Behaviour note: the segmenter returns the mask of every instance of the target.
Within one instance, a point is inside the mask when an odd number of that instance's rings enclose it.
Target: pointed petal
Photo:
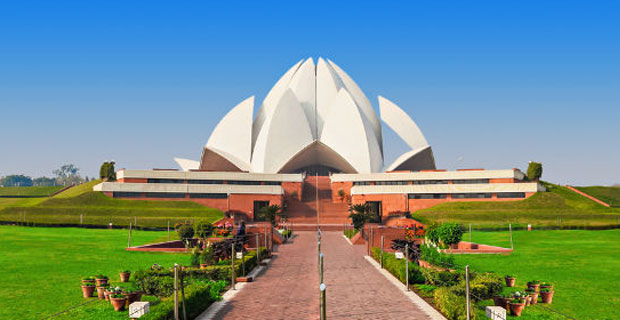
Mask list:
[[[381,119],[401,137],[412,149],[416,150],[424,148],[428,146],[428,142],[417,125],[404,111],[391,101],[381,96],[378,97]]]

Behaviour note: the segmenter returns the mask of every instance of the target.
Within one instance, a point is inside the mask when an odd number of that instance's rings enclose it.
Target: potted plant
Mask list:
[[[537,304],[538,300],[539,292],[535,291],[530,291],[529,293],[531,300],[531,302],[530,302],[532,305]]]
[[[103,284],[105,285],[97,286],[96,287],[98,299],[107,299],[105,293],[107,289],[108,285],[109,284]]]
[[[111,303],[116,311],[123,311],[125,307],[127,300],[127,298],[121,293],[115,292],[110,295],[110,299]]]
[[[100,274],[99,274],[95,276],[96,285],[98,286],[102,286],[107,284],[109,279],[107,276]]]
[[[131,272],[130,270],[123,270],[120,272],[120,276],[121,282],[128,282],[130,278]]]
[[[132,303],[138,301],[140,301],[142,294],[142,292],[138,289],[132,286],[124,288],[123,287],[122,293],[127,299],[126,305],[128,306]]]
[[[503,294],[499,294],[493,297],[494,304],[495,306],[506,307],[506,300],[507,296]]]
[[[539,289],[541,281],[539,280],[532,280],[527,283],[527,285],[529,289],[533,289],[533,291],[538,292],[539,292]]]
[[[511,275],[506,275],[505,278],[505,282],[507,287],[514,287],[516,281],[516,277],[515,277]]]
[[[552,288],[541,288],[540,293],[542,299],[542,303],[551,304],[552,302],[554,292]]]
[[[540,285],[540,289],[544,289],[545,288],[549,289],[553,289],[553,284],[551,283],[546,282],[542,282]]]
[[[92,297],[93,293],[95,289],[95,283],[93,282],[83,282],[81,286],[82,288],[83,296],[84,298],[88,298]]]
[[[93,283],[94,285],[95,281],[95,277],[91,276],[86,277],[82,278],[82,282],[83,284],[88,283]]]
[[[518,317],[520,317],[522,311],[525,306],[525,299],[522,297],[515,297],[509,302],[509,307],[511,315]]]

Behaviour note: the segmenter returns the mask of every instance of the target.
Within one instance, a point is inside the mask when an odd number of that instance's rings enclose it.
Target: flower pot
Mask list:
[[[528,283],[527,285],[529,289],[531,289],[536,292],[539,292],[540,286],[540,284],[536,283]]]
[[[511,309],[510,308],[509,303],[510,305],[511,298],[506,297],[505,299],[504,297],[504,303],[503,307],[507,310]]]
[[[552,291],[548,291],[550,292],[541,292],[540,294],[542,299],[542,303],[551,304],[552,302],[554,292]]]
[[[117,311],[123,311],[125,307],[127,299],[125,298],[112,298],[111,296],[110,300],[116,312]]]
[[[138,291],[139,292],[124,293],[125,296],[127,301],[126,300],[126,304],[127,308],[131,303],[138,301],[140,301],[142,294],[142,293]]]
[[[530,292],[531,303],[532,305],[537,304],[538,297],[539,293],[537,292],[532,292],[531,294]]]
[[[106,290],[105,289],[104,294],[105,300],[108,300],[109,302],[110,298],[110,292]]]
[[[84,298],[88,298],[92,297],[93,293],[95,289],[95,286],[86,286],[82,285],[83,296]]]
[[[514,287],[516,280],[516,278],[505,277],[505,282],[507,287]]]
[[[540,289],[548,289],[552,290],[553,289],[553,285],[540,285]]]
[[[505,302],[505,298],[501,296],[495,296],[493,297],[494,305],[496,306],[505,307],[506,303]]]
[[[108,284],[108,279],[106,278],[102,278],[104,279],[95,279],[96,283],[96,286],[100,286]]]
[[[120,274],[120,278],[121,282],[128,282],[131,274],[130,272],[121,272]]]
[[[95,284],[95,280],[93,279],[84,279],[83,281],[82,279],[82,284],[85,284],[90,283]]]
[[[105,293],[106,287],[101,286],[97,286],[96,289],[97,289],[97,293],[98,299],[105,299]]]
[[[531,298],[529,295],[525,297],[525,306],[529,306],[531,303]]]
[[[522,311],[525,306],[525,303],[509,303],[510,314],[517,317],[520,317]]]

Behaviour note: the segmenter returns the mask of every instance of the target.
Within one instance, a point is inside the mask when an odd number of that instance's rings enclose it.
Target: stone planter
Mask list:
[[[96,287],[98,299],[106,299],[105,293],[106,289],[107,288],[102,286],[98,286]]]
[[[532,292],[531,294],[530,292],[531,304],[533,305],[538,303],[538,299],[539,293],[537,292]]]
[[[125,308],[126,303],[127,299],[125,297],[121,298],[116,298],[110,297],[111,304],[112,304],[116,312],[117,311],[123,311]]]
[[[542,299],[542,303],[551,304],[552,302],[553,297],[554,293],[553,291],[550,291],[546,292],[540,292],[541,297]]]
[[[88,298],[92,297],[93,294],[95,290],[95,286],[88,286],[82,285],[83,296],[84,298]]]
[[[518,317],[520,317],[523,309],[524,309],[525,305],[525,303],[511,303],[513,302],[509,303],[510,313],[512,315]]]
[[[507,287],[514,287],[516,280],[516,278],[509,277],[505,277],[505,282]]]
[[[129,272],[121,272],[120,274],[120,278],[121,282],[128,282],[130,278],[131,273]]]

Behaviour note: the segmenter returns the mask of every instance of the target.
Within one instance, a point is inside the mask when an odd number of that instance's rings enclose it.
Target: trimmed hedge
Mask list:
[[[227,285],[225,281],[211,281],[204,284],[197,282],[189,285],[184,289],[185,297],[185,306],[188,318],[192,319],[198,316],[214,302],[221,299],[220,293],[222,292]],[[174,296],[170,296],[163,299],[158,303],[154,304],[146,315],[140,318],[147,320],[161,320],[174,319]],[[179,302],[180,309],[180,314],[182,314],[181,302]]]
[[[404,259],[397,259],[393,253],[384,252],[383,263],[384,268],[397,278],[403,283],[407,282],[406,281],[406,264]],[[423,277],[419,266],[414,262],[410,260],[409,267],[409,284],[420,284],[424,283],[424,277]],[[380,262],[380,256],[381,256],[379,248],[372,248],[373,257],[376,261]]]
[[[450,320],[466,320],[467,307],[466,298],[455,293],[452,287],[440,287],[435,289],[433,297],[434,301],[441,312]],[[478,315],[475,309],[475,304],[471,304],[471,319],[474,320],[478,318]]]

